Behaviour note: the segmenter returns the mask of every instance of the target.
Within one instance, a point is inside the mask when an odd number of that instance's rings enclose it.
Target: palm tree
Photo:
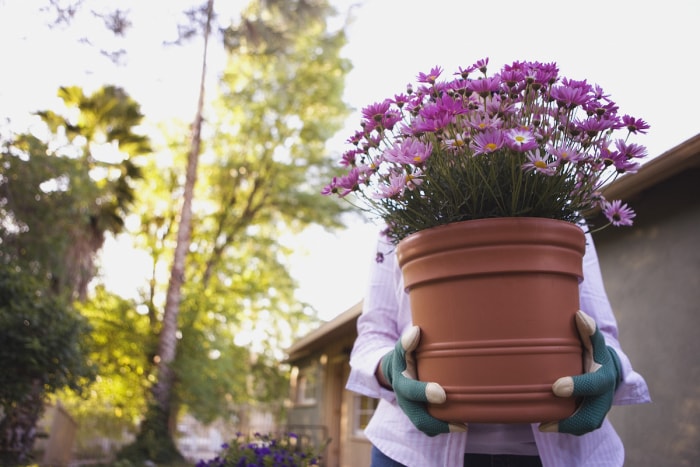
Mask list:
[[[14,228],[0,229],[3,242],[8,248],[4,253],[50,278],[53,292],[57,294],[65,293],[79,299],[85,299],[88,284],[95,274],[94,258],[104,243],[106,233],[117,233],[121,231],[134,195],[133,182],[142,176],[133,159],[152,151],[148,138],[135,132],[143,117],[139,104],[129,97],[122,88],[107,85],[87,96],[80,87],[60,87],[58,94],[68,109],[65,115],[50,111],[36,112],[50,131],[50,138],[43,140],[31,134],[22,134],[11,140],[4,151],[5,166],[1,167],[4,183],[0,183],[0,195],[5,213],[11,213]]]

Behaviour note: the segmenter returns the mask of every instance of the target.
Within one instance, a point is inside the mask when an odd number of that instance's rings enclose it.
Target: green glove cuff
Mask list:
[[[396,344],[394,349],[386,354],[382,359],[380,364],[383,375],[386,380],[391,386],[393,389],[394,370],[399,373],[403,372],[406,368],[405,354],[400,339]],[[394,369],[395,365],[399,365],[399,368]],[[404,366],[401,368],[402,362]]]
[[[610,353],[613,360],[613,363],[615,367],[615,372],[617,376],[615,387],[616,391],[622,381],[622,365],[619,357],[617,353],[613,348],[608,346],[607,348]]]

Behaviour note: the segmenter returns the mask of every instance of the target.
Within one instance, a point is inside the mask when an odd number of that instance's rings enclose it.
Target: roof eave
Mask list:
[[[302,337],[286,350],[287,357],[285,360],[286,363],[292,362],[304,357],[323,345],[326,340],[335,333],[340,331],[343,327],[350,326],[354,326],[354,322],[361,313],[363,300],[361,300],[332,320],[325,323],[313,331]]]
[[[637,172],[624,175],[603,189],[603,194],[608,200],[621,199],[628,199],[655,185],[664,181],[691,167],[700,167],[700,133],[658,156],[641,166]]]

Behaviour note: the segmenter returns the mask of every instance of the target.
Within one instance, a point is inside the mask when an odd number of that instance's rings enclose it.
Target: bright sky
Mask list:
[[[654,2],[595,0],[573,3],[559,0],[464,2],[451,0],[368,0],[352,9],[356,17],[349,30],[349,43],[344,53],[355,65],[347,80],[346,101],[359,111],[364,106],[399,92],[418,74],[438,65],[450,73],[481,58],[489,57],[492,71],[515,60],[556,61],[563,75],[601,85],[624,112],[645,120],[652,126],[648,135],[636,141],[647,146],[651,155],[656,156],[700,132],[700,118],[692,112],[700,110],[700,93],[697,88],[700,64],[695,55],[700,42],[700,2],[693,0]],[[194,112],[199,66],[198,49],[189,52],[174,48],[164,51],[159,45],[162,38],[173,38],[172,17],[188,0],[135,1],[123,0],[119,5],[136,13],[133,32],[129,39],[129,66],[119,69],[100,67],[107,62],[90,48],[77,45],[73,36],[62,39],[47,33],[35,11],[44,0],[0,1],[0,44],[4,64],[0,79],[0,117],[9,116],[16,122],[30,111],[51,106],[58,85],[118,83],[126,87],[148,117],[156,119],[175,114],[190,119]],[[332,234],[313,230],[298,240],[299,249],[292,272],[300,282],[299,297],[312,303],[327,320],[342,312],[362,298],[367,268],[374,257],[374,226],[359,223],[340,233]],[[339,144],[355,131],[359,118],[356,112],[334,142],[337,152],[343,149]],[[105,255],[105,264],[124,264],[124,252]],[[218,0],[216,8],[233,8],[243,2]],[[361,0],[334,0],[344,8]],[[210,64],[212,71],[222,61],[214,54]],[[124,290],[135,285],[122,280]],[[147,11],[150,5],[166,11]]]

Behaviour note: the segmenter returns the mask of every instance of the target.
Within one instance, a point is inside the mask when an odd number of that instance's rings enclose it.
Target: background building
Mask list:
[[[698,335],[700,320],[700,134],[645,164],[637,173],[622,177],[605,192],[608,199],[625,199],[637,213],[633,228],[608,228],[594,235],[607,291],[620,327],[620,339],[635,368],[645,377],[651,393],[652,403],[639,406],[613,408],[611,418],[627,448],[627,466],[694,466],[700,463],[700,342]]]

